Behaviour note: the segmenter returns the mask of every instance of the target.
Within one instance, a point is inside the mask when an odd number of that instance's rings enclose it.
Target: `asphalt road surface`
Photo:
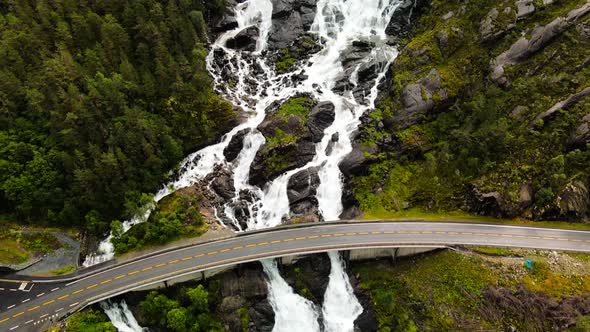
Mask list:
[[[68,282],[63,279],[48,280],[20,280],[16,281],[0,280],[0,286],[6,290],[0,290],[0,331],[37,331],[67,314],[77,311],[87,305],[148,285],[203,270],[268,258],[299,254],[361,248],[419,246],[417,247],[464,245],[514,247],[585,252],[590,252],[590,232],[542,228],[444,222],[379,222],[323,223],[299,227],[271,229],[263,232],[245,233],[239,236],[178,249],[142,258],[123,264],[111,266]],[[22,288],[25,283],[22,291],[8,290]],[[18,297],[10,295],[19,293]]]

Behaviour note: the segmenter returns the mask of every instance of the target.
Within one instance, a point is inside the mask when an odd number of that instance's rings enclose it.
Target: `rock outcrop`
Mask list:
[[[568,147],[573,148],[579,147],[584,148],[590,141],[590,113],[584,116],[581,120],[581,122],[576,128],[570,135],[568,142]]]
[[[268,37],[269,49],[276,50],[287,48],[301,35],[309,31],[314,20],[317,0],[273,0],[272,27]]]
[[[232,162],[240,153],[243,147],[244,141],[244,137],[249,133],[249,129],[244,129],[235,134],[230,141],[228,145],[223,152],[225,157],[228,162]]]
[[[530,38],[523,36],[517,41],[507,50],[491,61],[491,71],[490,78],[499,84],[505,86],[509,84],[508,80],[504,75],[504,70],[506,66],[515,65],[529,58],[547,45],[551,41],[570,27],[581,17],[590,12],[590,3],[588,2],[580,7],[571,11],[565,16],[559,17],[548,24],[544,26],[538,26],[533,30]]]
[[[253,26],[244,30],[239,33],[234,37],[230,39],[226,42],[226,46],[233,49],[248,51],[255,51],[260,33],[258,27]]]
[[[546,111],[536,116],[534,120],[529,124],[529,129],[537,129],[543,125],[546,122],[550,120],[557,115],[560,110],[568,110],[576,104],[583,98],[590,95],[590,86],[581,91],[557,103]]]

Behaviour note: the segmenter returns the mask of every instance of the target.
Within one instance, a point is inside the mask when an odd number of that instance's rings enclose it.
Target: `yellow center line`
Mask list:
[[[227,248],[227,249],[220,250],[220,253],[222,253],[230,251],[232,249]]]
[[[382,232],[378,231],[373,231],[375,232],[371,232],[371,234],[376,234],[374,235],[382,234]]]
[[[274,240],[270,242],[273,244],[281,243],[283,241],[278,240]]]
[[[281,241],[286,242],[290,242],[295,240],[292,238],[288,238]]]
[[[142,271],[147,271],[152,269],[154,268],[150,266],[150,267],[143,268]]]
[[[549,237],[542,237],[542,239],[549,240],[553,240],[553,238]]]
[[[73,292],[72,294],[74,295],[84,291],[84,289],[80,289],[78,290]]]
[[[120,275],[114,278],[116,280],[126,277],[126,275]]]
[[[255,247],[257,245],[255,244],[247,244],[246,247],[247,248]]]
[[[42,304],[44,306],[48,305],[55,302],[55,300],[51,300],[49,301],[48,301]]]
[[[564,238],[558,238],[556,240],[563,241],[567,241],[570,239]]]
[[[238,246],[231,248],[234,250],[238,250],[243,249],[243,246]]]
[[[101,284],[106,284],[112,281],[112,279],[108,279],[106,280],[101,282],[100,284],[103,285]]]
[[[180,261],[178,260],[172,260],[167,263],[169,264],[174,264]]]
[[[13,315],[12,317],[15,318],[24,314],[24,312],[20,312],[18,313]]]
[[[307,238],[305,237],[296,237],[295,240],[297,241],[301,240],[305,240]]]
[[[346,235],[342,233],[336,233],[332,235],[336,237],[342,236]]]
[[[2,323],[7,321],[11,318],[7,318],[0,320],[0,323]]]
[[[357,234],[356,232],[355,232],[350,232],[345,234],[348,236],[358,235]]]
[[[207,255],[214,255],[218,253],[218,251],[210,251],[212,252],[208,252]]]
[[[268,242],[264,241],[266,242],[261,242],[257,244],[261,246],[263,245],[267,245],[270,243]]]
[[[308,239],[312,239],[319,238],[319,236],[315,235],[311,236],[307,236]]]
[[[358,235],[369,235],[369,233],[367,232],[358,232]]]
[[[162,267],[168,265],[165,263],[161,263],[156,265],[154,266],[159,268],[160,267]]]
[[[140,272],[139,270],[134,270],[136,271],[128,272],[130,273],[126,274],[130,276],[136,274]]]
[[[194,258],[192,256],[188,256],[183,258],[180,260],[185,261],[190,260]]]
[[[586,240],[583,242],[590,242],[590,240]]]
[[[91,289],[97,286],[98,286],[98,284],[94,284],[85,288],[87,289]],[[137,273],[140,271],[136,271],[133,273]]]
[[[421,231],[423,232],[419,232],[422,234],[432,234],[432,231]]]
[[[396,234],[396,232],[394,231],[385,231],[382,233],[387,234]]]
[[[460,234],[467,235],[474,235],[474,233],[470,232],[463,232]]]
[[[505,237],[513,237],[513,235],[509,234],[503,234],[500,236]]]
[[[583,240],[576,239],[572,239],[569,241],[576,242],[583,242]]]
[[[205,254],[201,254],[203,253],[195,255],[192,257],[197,258],[205,256]]]
[[[330,237],[333,235],[329,234],[324,234],[320,236],[323,238],[326,237]]]
[[[37,306],[33,307],[27,310],[27,311],[31,312],[29,311],[33,311],[39,308],[40,308],[40,306]]]
[[[58,297],[58,300],[62,300],[70,296],[68,295],[70,294],[65,294],[67,295],[64,295],[60,297]]]

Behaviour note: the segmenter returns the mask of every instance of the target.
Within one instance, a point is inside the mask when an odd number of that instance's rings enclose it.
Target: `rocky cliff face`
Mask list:
[[[356,139],[357,147],[341,166],[346,172],[351,190],[350,203],[366,211],[384,209],[393,212],[410,207],[425,209],[462,209],[476,213],[498,217],[522,216],[535,219],[587,220],[590,216],[587,189],[590,172],[587,166],[590,160],[588,126],[590,75],[589,47],[590,3],[586,1],[516,1],[505,0],[472,3],[461,1],[433,2],[424,7],[391,70],[391,79],[378,109],[365,117]]]

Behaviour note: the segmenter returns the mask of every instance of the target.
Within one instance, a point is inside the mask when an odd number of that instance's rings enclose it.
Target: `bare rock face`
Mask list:
[[[309,31],[315,17],[316,4],[317,0],[273,0],[272,28],[269,34],[268,40],[270,50],[276,50],[286,48],[290,46],[299,36]]]
[[[571,11],[565,16],[559,17],[554,20],[545,26],[539,26],[534,29],[529,40],[524,36],[517,41],[506,51],[501,54],[491,61],[491,70],[490,79],[503,86],[507,86],[509,83],[507,79],[504,75],[504,67],[517,64],[529,58],[534,54],[546,46],[549,42],[562,33],[576,22],[581,17],[590,12],[590,2],[586,2],[585,4],[578,8]]]
[[[532,0],[519,0],[516,2],[517,10],[517,15],[518,19],[520,19],[531,14],[535,11],[534,1]]]
[[[577,127],[571,134],[567,145],[571,148],[581,147],[585,147],[586,144],[590,143],[590,114],[586,114],[582,119],[581,123]]]
[[[287,193],[290,205],[291,212],[298,216],[313,215],[317,214],[318,206],[318,202],[316,198],[317,188],[320,183],[320,179],[318,175],[319,168],[317,167],[307,169],[303,170],[293,175],[289,180],[287,188]]]
[[[393,125],[399,129],[405,129],[419,122],[425,115],[434,110],[437,104],[444,104],[448,99],[447,93],[441,82],[441,78],[437,69],[432,69],[428,74],[416,83],[405,86],[402,91],[401,99],[403,108],[396,112],[391,120]]]

